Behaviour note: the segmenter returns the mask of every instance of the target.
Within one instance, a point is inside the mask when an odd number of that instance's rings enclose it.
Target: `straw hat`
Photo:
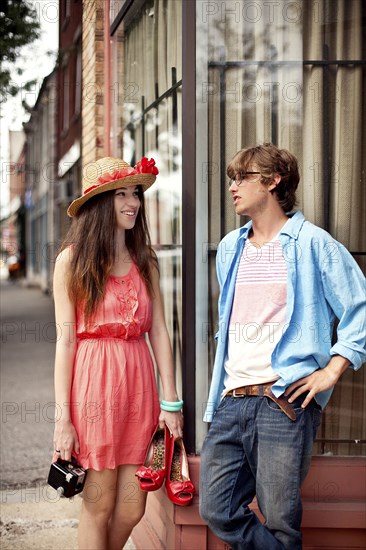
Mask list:
[[[86,166],[84,170],[82,186],[83,186],[83,192],[82,196],[74,200],[70,205],[67,212],[70,217],[75,216],[81,206],[90,198],[98,194],[123,187],[127,187],[141,185],[145,192],[154,182],[158,173],[158,169],[155,165],[155,160],[144,157],[138,162],[134,168],[122,159],[111,157],[105,157]]]

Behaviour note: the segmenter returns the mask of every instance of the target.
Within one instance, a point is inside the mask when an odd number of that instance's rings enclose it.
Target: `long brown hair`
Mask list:
[[[71,259],[70,270],[67,280],[67,288],[70,299],[74,304],[78,303],[82,304],[86,324],[90,321],[97,308],[104,296],[107,281],[116,260],[116,218],[114,202],[115,191],[113,190],[92,197],[82,206],[74,218],[69,231],[62,245],[61,250],[71,246]],[[147,288],[149,295],[153,297],[153,292],[151,272],[152,265],[158,266],[156,255],[152,248],[147,222],[142,188],[138,185],[138,194],[140,201],[140,206],[134,227],[130,230],[126,230],[126,246],[132,258],[136,263]]]

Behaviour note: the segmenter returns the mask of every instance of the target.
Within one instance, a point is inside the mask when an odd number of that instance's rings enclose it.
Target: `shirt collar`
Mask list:
[[[252,226],[252,220],[250,220],[250,221],[240,228],[239,237],[239,239],[247,239],[248,235],[249,232]]]
[[[297,239],[300,231],[305,220],[304,216],[301,211],[297,211],[288,215],[288,220],[280,231],[280,235],[285,234],[295,239]]]
[[[305,218],[301,211],[297,211],[288,215],[288,220],[280,231],[280,235],[285,234],[295,239],[297,239],[302,226],[305,220]],[[239,239],[247,239],[250,230],[252,226],[252,220],[251,220],[240,228]]]

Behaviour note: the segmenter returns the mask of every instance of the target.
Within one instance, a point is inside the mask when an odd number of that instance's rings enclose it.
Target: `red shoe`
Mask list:
[[[195,490],[194,486],[189,477],[189,473],[188,462],[184,444],[182,439],[178,439],[171,443],[169,463],[167,467],[166,488],[169,499],[175,504],[182,506],[186,506],[191,503]]]
[[[159,489],[163,484],[166,474],[166,458],[170,453],[171,434],[166,426],[162,430],[158,425],[153,435],[146,453],[144,464],[138,468],[135,474],[138,477],[141,490],[148,491],[154,491]]]

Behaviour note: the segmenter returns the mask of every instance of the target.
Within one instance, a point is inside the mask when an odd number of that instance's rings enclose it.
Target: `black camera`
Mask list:
[[[59,458],[56,462],[52,463],[47,481],[50,486],[57,490],[60,495],[65,497],[70,498],[82,491],[85,483],[87,472],[78,464],[74,458],[72,458],[71,462],[63,460]]]

